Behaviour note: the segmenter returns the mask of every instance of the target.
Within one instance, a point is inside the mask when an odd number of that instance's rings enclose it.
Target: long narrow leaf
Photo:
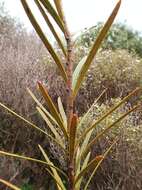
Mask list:
[[[30,126],[35,129],[44,134],[48,137],[50,138],[58,145],[64,150],[64,147],[57,141],[56,140],[56,139],[52,137],[52,136],[48,134],[43,130],[31,122],[27,120],[23,117],[18,114],[3,104],[1,102],[0,105],[2,107],[9,112],[21,120],[28,124],[28,126]]]
[[[37,162],[37,163],[45,165],[55,169],[65,176],[67,179],[67,176],[62,170],[55,166],[44,161],[29,157],[20,155],[7,152],[3,151],[0,151],[0,155],[12,157],[19,159],[27,160],[28,161]]]
[[[59,190],[61,190],[59,189],[65,190],[64,184],[63,183],[59,175],[58,174],[57,170],[55,168],[51,167],[51,169],[55,178],[58,182],[57,186]],[[42,147],[39,145],[39,148],[43,155],[48,164],[54,166],[54,165],[50,160]],[[60,186],[58,185],[59,183],[60,185]],[[59,187],[61,186],[62,188]]]
[[[27,120],[23,117],[18,114],[3,104],[1,102],[0,105],[2,107],[9,112],[21,120],[25,122],[29,125],[41,132],[45,134],[47,134],[47,133],[31,122]]]
[[[72,86],[72,87],[74,90],[77,83],[77,81],[79,77],[81,70],[87,58],[87,56],[86,56],[82,58],[76,67],[73,73]]]
[[[64,123],[64,125],[66,128],[67,130],[67,117],[63,106],[60,96],[58,99],[58,108],[61,116]]]
[[[26,1],[27,0],[21,0],[21,2],[25,11],[37,33],[45,46],[51,55],[59,69],[62,76],[66,83],[67,80],[67,76],[64,66],[58,56],[54,50],[54,49],[46,37],[40,26],[36,20],[32,12],[31,11],[31,10]]]
[[[97,165],[103,158],[103,156],[101,155],[99,156],[98,156],[91,161],[79,174],[76,178],[75,181],[75,185],[80,179],[81,178],[84,176],[85,172],[86,173],[92,169],[94,169]]]
[[[2,183],[14,190],[21,190],[21,189],[14,185],[5,180],[1,179],[0,178],[0,183]]]
[[[79,73],[78,78],[75,85],[74,84],[73,94],[74,92],[74,97],[76,96],[79,89],[82,83],[86,73],[88,70],[92,61],[93,61],[94,57],[96,54],[98,50],[101,45],[101,43],[104,39],[105,38],[107,33],[111,26],[117,14],[121,4],[121,0],[119,0],[114,9],[112,13],[108,19],[100,33],[95,42],[89,53],[89,54],[85,62],[82,66],[82,68],[81,68]]]
[[[104,158],[100,160],[94,170],[91,174],[85,186],[84,190],[87,190],[89,184],[91,180],[96,173],[99,167],[104,160],[107,156],[108,154],[116,143],[117,141],[116,139],[112,144],[107,150],[104,154],[103,157]]]
[[[82,171],[86,168],[90,158],[91,152],[89,152],[84,161],[82,165],[81,170]],[[81,183],[83,179],[83,175],[78,181],[75,186],[76,189],[80,189]],[[75,175],[78,176],[79,172],[78,174]],[[80,161],[81,161],[81,160],[80,159]]]
[[[76,153],[76,158],[75,158],[75,173],[76,173],[76,176],[80,173],[80,169],[81,169],[81,160],[78,159],[80,158],[80,147],[79,146]],[[79,161],[78,160],[79,160]]]
[[[49,120],[43,111],[38,107],[37,108],[37,109],[39,113],[42,117],[46,123],[47,125],[54,135],[56,139],[62,146],[63,147],[65,148],[64,144],[62,140],[62,138],[59,134],[55,128]]]
[[[61,185],[51,171],[47,168],[46,169],[46,170],[54,180],[57,186],[58,190],[61,190],[59,189],[64,190]]]
[[[65,56],[66,58],[67,53],[61,39],[60,38],[55,29],[55,28],[51,22],[47,14],[41,5],[39,1],[40,0],[34,0],[41,13],[45,20],[48,26],[56,40],[63,53]]]
[[[40,1],[47,10],[48,12],[53,18],[63,33],[65,33],[64,25],[63,22],[53,7],[49,0],[40,0]]]
[[[82,161],[81,160],[81,156],[84,151],[85,149],[86,151],[86,148],[88,145],[90,138],[92,134],[93,130],[92,130],[86,135],[85,139],[84,139],[82,144],[80,148],[80,153],[76,162],[77,162],[78,165],[78,162]]]
[[[46,117],[47,115],[49,119],[50,117],[50,119],[54,124],[58,126],[58,124],[56,120],[55,120],[53,116],[52,118],[52,116],[46,109],[38,100],[35,96],[31,91],[31,90],[27,88],[28,93],[29,93],[32,98],[36,103],[42,110],[46,115]]]
[[[59,15],[63,22],[64,18],[64,15],[62,7],[62,0],[54,0],[54,3],[55,5]]]
[[[68,135],[63,122],[53,102],[51,98],[48,93],[47,89],[39,82],[38,83],[39,89],[42,95],[45,100],[45,102],[46,102],[49,109],[52,115],[56,120],[65,136],[66,137],[68,137]]]

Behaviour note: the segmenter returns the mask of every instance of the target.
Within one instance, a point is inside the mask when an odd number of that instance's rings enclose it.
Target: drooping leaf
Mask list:
[[[86,73],[88,70],[92,61],[93,61],[94,57],[96,54],[98,50],[101,45],[101,43],[104,39],[105,38],[107,33],[111,26],[116,16],[121,4],[121,0],[119,0],[110,16],[102,29],[93,46],[90,51],[88,56],[87,57],[87,58],[83,65],[82,63],[82,68],[81,68],[77,79],[75,84],[72,86],[74,86],[73,91],[74,97],[76,96],[79,89],[82,83]]]
[[[63,33],[65,33],[64,24],[60,17],[57,13],[55,9],[53,7],[49,0],[38,0],[41,2],[48,12],[53,18]]]
[[[65,136],[66,137],[68,137],[68,135],[63,122],[53,102],[51,98],[48,93],[47,89],[39,82],[38,81],[38,86],[41,93],[45,101],[46,102],[49,109],[52,115],[56,120]]]
[[[58,108],[61,116],[64,123],[64,125],[66,128],[67,130],[67,117],[63,106],[60,96],[58,99]]]
[[[63,53],[65,56],[66,58],[67,53],[62,41],[55,29],[55,28],[51,22],[48,16],[48,15],[43,8],[40,3],[39,0],[34,0],[41,13],[45,20],[48,26],[56,40]]]
[[[50,43],[42,30],[40,26],[36,20],[32,12],[31,11],[31,10],[26,1],[27,0],[21,0],[21,2],[26,13],[34,28],[37,33],[45,46],[48,51],[51,55],[54,60],[60,71],[61,75],[65,81],[66,83],[67,79],[67,76],[64,66],[61,61],[60,59],[54,50],[54,49]]]
[[[14,190],[23,190],[21,189],[7,181],[2,179],[0,179],[0,183],[2,183],[9,187],[10,188]]]
[[[86,186],[85,184],[84,190],[87,190],[88,186],[91,181],[91,180],[96,173],[99,167],[103,161],[107,156],[108,154],[116,143],[117,141],[116,139],[112,144],[107,150],[104,154],[103,157],[104,158],[100,160],[97,165],[93,171],[92,173],[91,171],[91,174],[88,180],[87,181]]]
[[[64,185],[63,182],[58,174],[57,170],[55,169],[57,168],[51,167],[50,166],[52,173],[53,171],[53,174],[55,178],[58,183],[57,184],[58,190],[66,190]],[[50,160],[42,147],[39,145],[39,148],[43,155],[46,161],[49,165],[54,166],[54,165]],[[60,185],[61,186],[58,185],[59,183]]]

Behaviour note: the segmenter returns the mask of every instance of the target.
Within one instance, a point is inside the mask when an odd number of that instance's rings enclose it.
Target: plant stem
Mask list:
[[[66,24],[65,31],[65,36],[67,44],[67,57],[66,61],[67,73],[68,78],[66,87],[67,89],[67,110],[68,126],[68,134],[71,134],[70,133],[71,121],[73,114],[73,106],[74,102],[73,101],[72,84],[72,75],[73,59],[73,48],[71,36],[67,26]],[[68,164],[68,169],[69,185],[69,190],[74,190],[73,183],[74,185],[74,169],[73,158],[69,157],[71,156],[69,155]],[[71,135],[69,135],[68,144],[68,148],[69,148],[70,136]],[[69,153],[70,154],[70,150]]]
[[[69,30],[68,27],[65,17],[63,13],[63,19],[65,30],[65,37],[67,45],[67,49],[66,66],[66,70],[68,79],[66,84],[67,96],[67,110],[68,126],[68,130],[69,138],[67,143],[68,145],[69,154],[68,157],[68,161],[67,165],[68,171],[68,175],[69,183],[68,190],[74,190],[74,177],[75,179],[74,170],[74,160],[70,155],[69,145],[70,141],[70,132],[71,122],[73,114],[73,104],[74,104],[72,88],[72,84],[73,66],[73,44],[71,35]]]

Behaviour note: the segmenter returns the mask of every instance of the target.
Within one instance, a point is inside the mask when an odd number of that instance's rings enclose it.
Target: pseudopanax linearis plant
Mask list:
[[[90,182],[100,165],[117,141],[117,137],[102,155],[96,155],[93,159],[91,156],[91,150],[95,143],[99,140],[113,127],[130,113],[138,108],[139,104],[136,105],[122,115],[115,121],[108,126],[104,126],[103,130],[94,137],[92,139],[92,133],[98,125],[131,97],[141,89],[139,87],[122,99],[118,104],[114,106],[104,114],[97,120],[93,119],[85,128],[81,133],[81,127],[83,122],[87,116],[87,113],[79,119],[76,113],[74,107],[75,107],[75,100],[82,83],[91,64],[101,44],[112,24],[117,14],[121,4],[121,0],[118,0],[111,14],[101,30],[87,56],[83,57],[76,67],[73,72],[74,54],[75,49],[73,39],[67,24],[63,9],[61,0],[38,0],[34,0],[34,2],[52,33],[62,53],[58,54],[56,50],[50,42],[46,34],[34,15],[28,4],[28,0],[21,0],[24,9],[35,30],[51,56],[54,62],[57,66],[66,85],[67,98],[66,107],[66,111],[64,108],[60,96],[58,99],[58,109],[55,105],[50,96],[46,87],[41,82],[37,82],[38,88],[48,108],[48,110],[41,104],[32,92],[28,88],[27,90],[37,105],[36,109],[46,123],[48,128],[51,131],[49,135],[45,130],[29,121],[13,111],[2,103],[0,105],[2,107],[18,118],[25,122],[27,126],[34,128],[37,132],[42,133],[56,145],[61,151],[64,156],[66,164],[66,172],[50,160],[46,152],[47,150],[43,149],[41,145],[37,145],[39,148],[43,156],[43,160],[21,155],[11,153],[4,151],[0,151],[0,156],[7,156],[21,159],[25,159],[45,166],[45,170],[50,174],[54,181],[56,189],[61,190],[77,190],[81,189],[87,190]],[[11,189],[20,190],[19,188],[4,179],[0,179],[0,182],[10,187]],[[104,90],[96,101],[96,103],[105,92]],[[59,29],[62,33],[62,39],[59,35]],[[82,184],[84,177],[86,182]],[[85,175],[89,172],[90,175]],[[65,42],[63,44],[63,37]]]

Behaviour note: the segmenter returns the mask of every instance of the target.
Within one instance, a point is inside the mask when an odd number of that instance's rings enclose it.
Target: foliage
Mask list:
[[[134,53],[141,57],[142,57],[142,38],[140,33],[136,31],[133,31],[132,28],[131,28],[126,25],[121,23],[116,23],[118,24],[113,24],[112,28],[109,31],[106,38],[103,43],[102,45],[102,49],[104,50],[109,49],[113,50],[120,49],[124,49],[128,50],[128,52]],[[76,42],[80,49],[82,47],[88,49],[96,39],[99,32],[103,26],[103,24],[102,23],[98,23],[97,25],[90,28],[87,28],[83,31],[82,31],[80,36],[78,37]]]
[[[44,84],[38,81],[37,84],[38,90],[42,96],[43,99],[46,104],[47,108],[41,103],[31,91],[30,89],[26,89],[36,104],[36,110],[47,125],[48,130],[42,128],[29,121],[22,116],[0,102],[0,106],[2,107],[11,114],[26,123],[25,127],[30,127],[40,133],[41,133],[53,142],[61,150],[66,162],[66,172],[64,170],[53,162],[47,153],[47,150],[42,147],[39,143],[38,147],[44,160],[40,158],[35,158],[15,153],[11,153],[1,150],[0,154],[4,156],[14,157],[15,158],[25,160],[42,165],[54,180],[58,190],[62,190],[69,189],[67,190],[81,189],[82,182],[87,173],[91,171],[91,174],[88,178],[86,184],[84,184],[84,190],[88,189],[88,186],[99,167],[117,141],[115,138],[103,152],[102,154],[96,154],[95,157],[91,158],[91,150],[98,140],[99,140],[113,127],[117,127],[117,124],[129,114],[138,108],[140,105],[138,104],[122,113],[118,118],[107,125],[106,128],[101,131],[93,138],[91,138],[94,130],[105,119],[122,105],[131,97],[140,91],[139,87],[126,96],[119,102],[108,110],[97,119],[93,118],[84,131],[80,134],[81,124],[88,113],[78,122],[78,116],[73,109],[75,100],[79,90],[85,78],[87,72],[101,44],[113,22],[121,5],[121,0],[118,1],[110,16],[104,25],[95,42],[92,46],[87,56],[80,62],[78,64],[74,71],[72,70],[73,64],[73,43],[62,8],[62,2],[54,0],[54,7],[49,0],[34,0],[42,15],[46,20],[48,25],[52,32],[64,55],[64,59],[61,58],[52,45],[34,16],[26,0],[21,0],[23,7],[33,26],[52,58],[60,72],[60,75],[64,81],[67,92],[66,112],[61,99],[58,97],[58,109],[54,104],[48,91]],[[63,50],[63,45],[57,31],[55,35],[56,27],[53,32],[53,25],[49,22],[48,13],[51,16],[61,31],[66,41],[66,45]],[[19,188],[4,180],[0,179],[1,182],[13,189],[19,190]],[[104,90],[97,100],[106,92]]]

